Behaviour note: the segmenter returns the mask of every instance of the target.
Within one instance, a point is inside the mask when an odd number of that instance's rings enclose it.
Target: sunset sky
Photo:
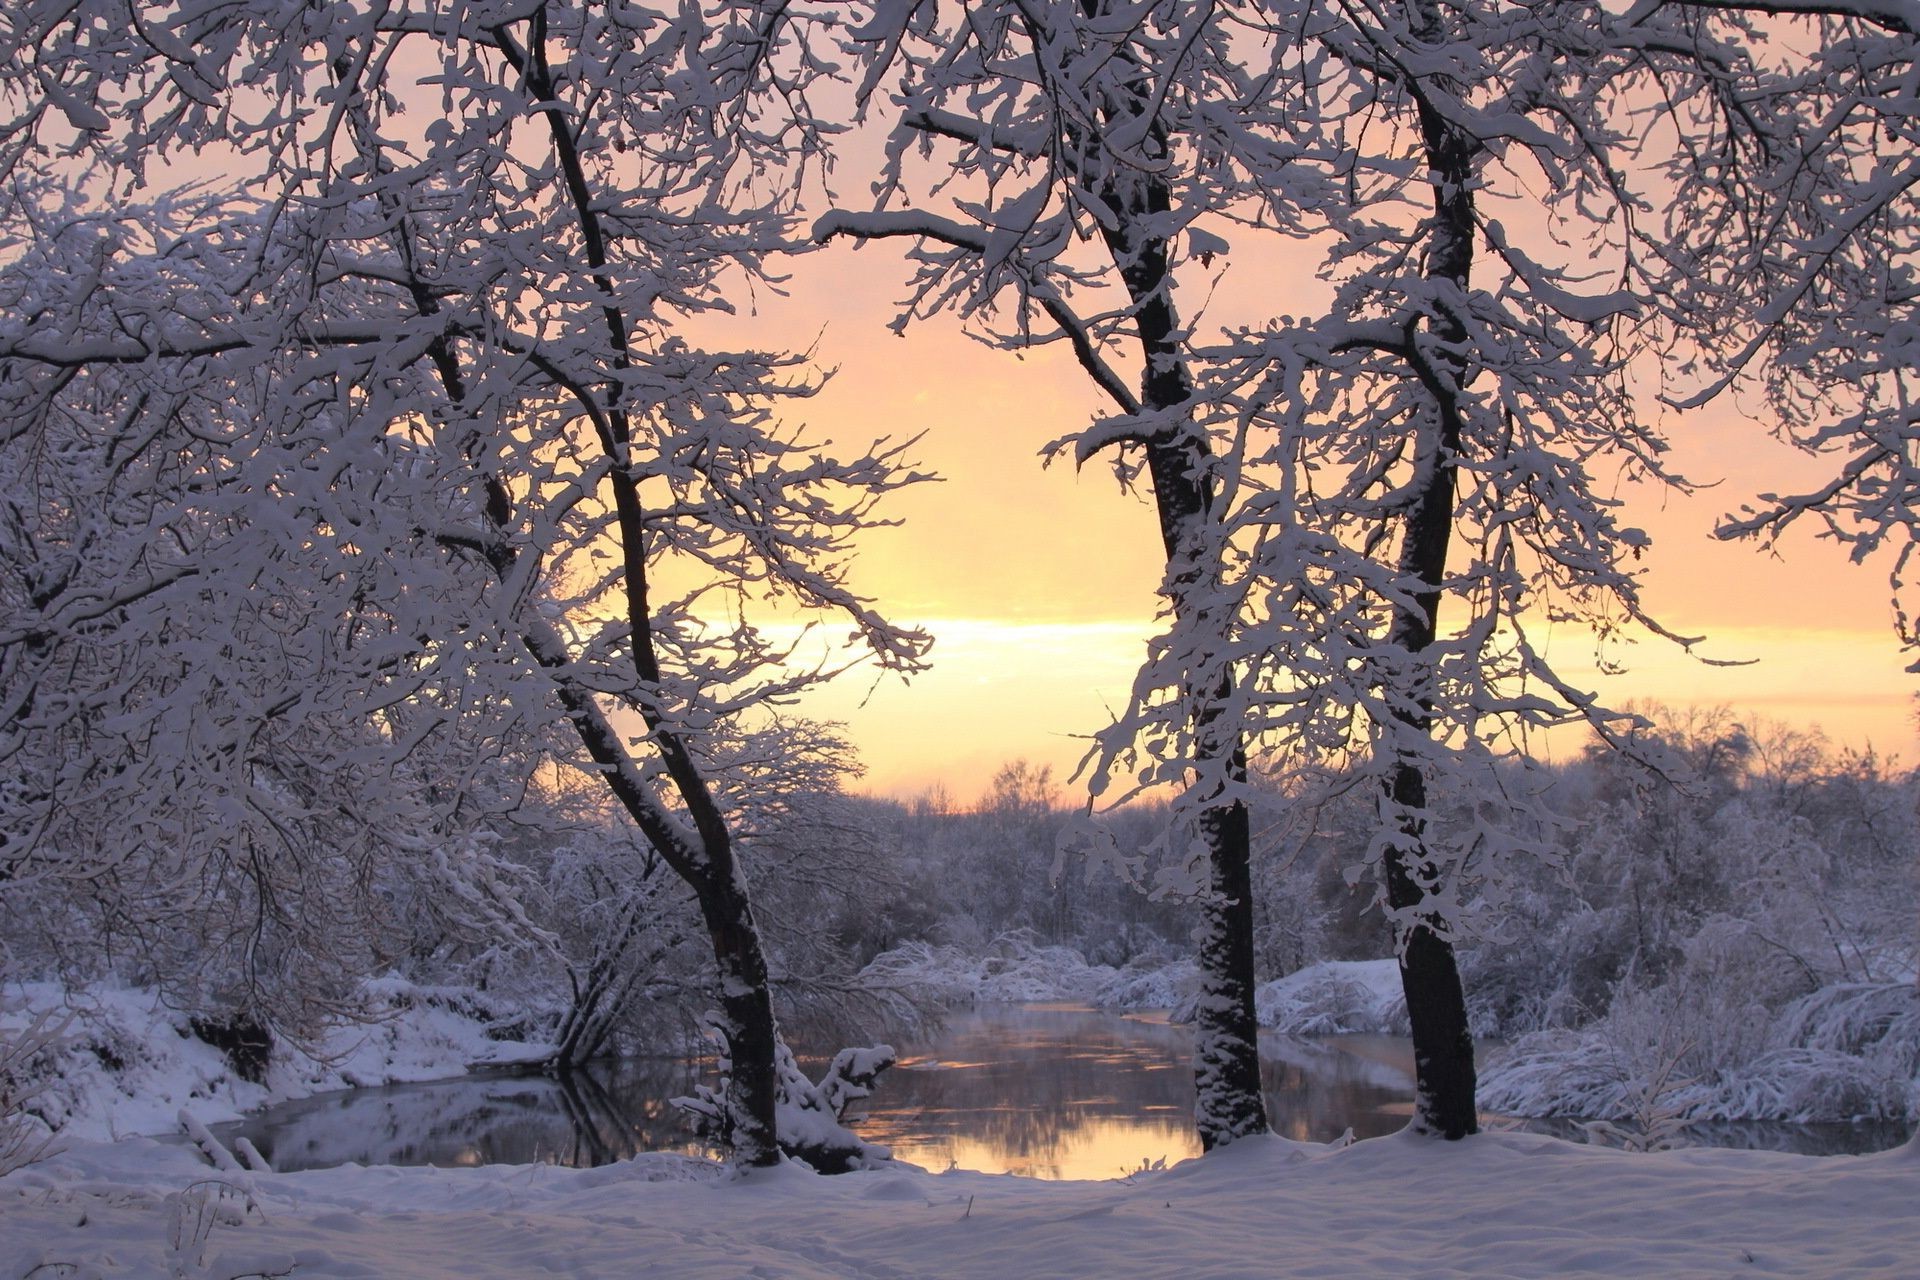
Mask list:
[[[893,496],[885,508],[902,525],[865,537],[854,581],[896,620],[926,626],[936,635],[933,670],[909,683],[855,672],[806,703],[809,715],[846,721],[868,769],[860,789],[906,797],[942,785],[959,804],[976,798],[997,766],[1016,757],[1050,765],[1063,780],[1081,756],[1085,739],[1124,699],[1153,621],[1161,554],[1147,497],[1121,493],[1105,469],[1041,464],[1041,446],[1081,427],[1103,406],[1064,347],[1007,354],[966,338],[949,318],[913,325],[902,338],[885,331],[906,277],[898,242],[854,250],[836,245],[799,261],[788,299],[758,297],[743,330],[763,345],[816,346],[818,360],[838,373],[805,408],[805,423],[846,449],[876,435],[924,435],[914,458],[943,479]],[[1652,636],[1613,656],[1630,667],[1624,675],[1599,675],[1585,634],[1562,630],[1551,644],[1566,673],[1610,699],[1730,708],[1739,716],[1823,729],[1835,743],[1914,761],[1920,754],[1912,698],[1920,683],[1905,672],[1891,628],[1884,565],[1852,566],[1834,545],[1797,534],[1780,556],[1708,536],[1715,519],[1756,492],[1817,474],[1802,456],[1771,441],[1746,406],[1731,404],[1667,422],[1676,468],[1703,487],[1690,499],[1644,488],[1624,490],[1632,518],[1654,536],[1644,587],[1655,616],[1677,633],[1708,636],[1699,653],[1753,665],[1712,667]],[[1575,753],[1583,740],[1576,735],[1540,743],[1543,754]],[[1219,286],[1222,295],[1254,286],[1237,264]]]
[[[923,436],[911,458],[942,479],[891,496],[882,511],[900,525],[864,536],[852,582],[894,621],[925,627],[935,636],[932,670],[910,681],[855,671],[807,698],[802,713],[845,723],[867,769],[857,789],[906,798],[939,787],[962,805],[978,797],[1000,765],[1019,758],[1050,766],[1063,782],[1126,694],[1154,623],[1161,554],[1149,495],[1122,493],[1105,467],[1043,466],[1039,451],[1108,407],[1063,345],[1006,353],[969,338],[949,315],[888,332],[906,288],[905,240],[855,247],[842,240],[788,262],[785,297],[762,289],[736,296],[733,321],[689,323],[691,337],[764,349],[809,350],[835,376],[789,417],[846,455],[875,438]],[[1665,627],[1707,640],[1699,654],[1751,665],[1711,666],[1652,636],[1608,656],[1630,668],[1622,675],[1598,674],[1587,635],[1563,630],[1551,649],[1565,674],[1611,700],[1730,709],[1736,716],[1823,730],[1835,744],[1920,764],[1915,675],[1907,674],[1892,631],[1885,564],[1852,565],[1835,545],[1796,531],[1779,554],[1710,537],[1716,519],[1759,492],[1818,482],[1824,467],[1767,436],[1764,405],[1724,399],[1708,410],[1667,420],[1673,467],[1701,487],[1691,498],[1643,486],[1623,489],[1631,519],[1654,536],[1643,587],[1646,603]],[[1205,317],[1214,324],[1308,311],[1326,299],[1311,257],[1280,262],[1244,242],[1205,286]],[[879,134],[865,131],[844,143],[843,176],[875,163]],[[210,178],[215,164],[204,155],[167,166],[170,181]],[[1542,755],[1577,753],[1585,737],[1574,731],[1536,745]],[[1176,302],[1190,319],[1201,302],[1186,279]],[[1511,223],[1528,215],[1510,200],[1497,210]]]

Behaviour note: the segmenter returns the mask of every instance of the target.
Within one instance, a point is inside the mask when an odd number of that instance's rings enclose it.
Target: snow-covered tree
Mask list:
[[[1754,50],[1737,88],[1740,111],[1704,121],[1695,157],[1674,169],[1675,196],[1661,233],[1672,268],[1670,288],[1659,297],[1683,334],[1693,334],[1700,316],[1714,316],[1714,330],[1699,341],[1697,366],[1670,394],[1680,405],[1699,406],[1734,389],[1762,393],[1779,437],[1834,464],[1815,485],[1766,493],[1723,522],[1721,536],[1773,539],[1803,520],[1863,562],[1878,556],[1889,564],[1894,621],[1903,645],[1920,660],[1910,588],[1912,560],[1920,543],[1920,405],[1915,356],[1920,345],[1920,134],[1916,132],[1915,70],[1920,67],[1920,19],[1902,6],[1841,0],[1708,0],[1688,7],[1692,21]],[[1668,8],[1650,0],[1632,11],[1638,23],[1659,22]]]
[[[447,667],[448,650],[415,643],[432,610],[459,611],[484,594],[483,572],[448,565],[443,552],[404,540],[422,457],[403,440],[380,459],[343,434],[319,379],[298,414],[275,409],[271,352],[247,369],[181,361],[153,368],[10,366],[0,380],[9,430],[0,448],[6,551],[0,577],[7,621],[0,657],[6,779],[0,811],[0,869],[13,946],[68,956],[75,971],[115,963],[128,979],[150,976],[197,1015],[239,1017],[299,1034],[401,945],[395,902],[425,903],[447,928],[517,928],[505,870],[491,854],[489,823],[515,804],[515,783],[498,775],[499,752],[515,731],[511,707],[486,705]],[[249,246],[231,227],[242,206],[216,196],[163,201],[146,216],[22,204],[17,256],[0,273],[8,336],[106,333],[135,312],[155,323],[187,320],[243,262]]]
[[[840,614],[882,664],[914,667],[924,640],[886,625],[844,582],[843,549],[882,493],[918,478],[884,445],[843,463],[785,425],[777,410],[812,390],[804,369],[784,355],[691,347],[677,328],[686,317],[726,309],[726,280],[751,277],[783,232],[777,171],[808,153],[806,113],[789,113],[820,68],[786,41],[780,7],[567,4],[393,6],[262,0],[217,8],[86,0],[74,6],[17,8],[0,19],[0,155],[14,240],[55,256],[17,263],[0,338],[0,379],[36,463],[71,418],[122,443],[102,449],[102,470],[144,465],[180,420],[169,393],[181,382],[203,389],[189,433],[205,443],[217,475],[185,485],[237,503],[259,543],[220,550],[137,525],[126,537],[159,553],[99,561],[105,586],[60,596],[62,544],[8,601],[82,631],[106,621],[143,636],[135,608],[167,574],[238,594],[262,571],[328,598],[316,608],[332,629],[292,625],[288,645],[358,642],[357,669],[399,672],[409,734],[432,737],[434,701],[461,691],[493,711],[570,724],[584,766],[600,776],[652,849],[694,892],[717,969],[735,1158],[748,1166],[779,1159],[774,1127],[778,1037],[727,790],[742,761],[776,759],[768,710],[827,672],[770,639],[764,623],[814,611]],[[185,152],[220,156],[246,193],[162,198],[151,215],[90,212],[137,197]],[[174,734],[199,706],[189,682],[152,709],[156,757],[182,749]],[[228,741],[289,712],[267,694],[245,700]],[[46,663],[28,617],[7,661]],[[414,743],[373,723],[380,769]],[[200,680],[225,680],[219,653],[194,650],[187,665]],[[50,713],[43,703],[14,708],[13,726],[31,734]],[[355,559],[392,576],[353,596]],[[294,684],[284,696],[300,712],[330,686]],[[90,758],[84,742],[52,752],[53,765]],[[359,608],[379,616],[377,640],[362,635]]]
[[[1008,346],[1064,341],[1117,411],[1059,445],[1082,465],[1104,455],[1126,483],[1151,487],[1167,552],[1165,632],[1153,642],[1130,708],[1100,743],[1095,788],[1110,797],[1167,785],[1198,840],[1173,843],[1162,884],[1199,891],[1210,905],[1201,957],[1210,988],[1200,1007],[1200,1128],[1208,1146],[1262,1125],[1255,1083],[1245,821],[1248,751],[1285,777],[1289,795],[1361,784],[1378,794],[1377,834],[1368,858],[1399,941],[1421,1079],[1415,1126],[1454,1137],[1474,1129],[1472,1049],[1452,947],[1507,851],[1537,840],[1544,819],[1492,769],[1532,729],[1582,719],[1604,732],[1623,722],[1556,673],[1534,635],[1543,623],[1660,629],[1640,609],[1636,578],[1647,538],[1621,523],[1608,472],[1662,484],[1661,441],[1628,392],[1633,359],[1650,353],[1640,296],[1667,282],[1665,260],[1646,261],[1643,209],[1661,193],[1647,169],[1683,162],[1692,131],[1645,125],[1721,118],[1742,51],[1694,27],[1686,13],[1618,15],[1598,5],[1183,3],[1171,0],[982,3],[939,22],[930,6],[882,5],[852,41],[869,52],[868,101],[889,85],[900,119],[874,208],[828,213],[817,235],[913,238],[915,275],[906,316],[954,309]],[[1249,313],[1199,319],[1216,271],[1249,261],[1290,264],[1301,283],[1274,281]],[[1463,822],[1438,822],[1446,797]]]
[[[1197,1127],[1207,1149],[1268,1127],[1259,1082],[1245,749],[1241,726],[1226,709],[1234,677],[1221,661],[1231,620],[1222,609],[1219,542],[1222,514],[1212,438],[1192,415],[1191,333],[1179,316],[1171,287],[1178,235],[1201,213],[1255,205],[1291,216],[1260,184],[1272,170],[1242,171],[1227,118],[1210,110],[1249,93],[1254,85],[1228,49],[1229,32],[1201,7],[1176,5],[986,3],[964,4],[944,27],[928,5],[879,6],[851,43],[868,56],[862,101],[896,74],[899,115],[875,209],[828,212],[815,224],[816,237],[909,237],[917,241],[912,299],[901,320],[943,308],[987,322],[1010,295],[1012,323],[992,340],[1013,348],[1037,341],[1064,341],[1120,416],[1078,441],[1080,460],[1112,447],[1125,484],[1143,477],[1152,494],[1167,565],[1162,587],[1168,610],[1190,639],[1171,702],[1202,766],[1188,773],[1184,761],[1163,776],[1184,788],[1193,849],[1176,857],[1194,876],[1204,915],[1199,946],[1205,987],[1196,1016]],[[1104,283],[1116,289],[1112,306],[1083,316],[1076,293]],[[919,152],[938,153],[925,194],[912,189],[912,159]],[[1192,164],[1202,147],[1231,177],[1228,185],[1198,175]],[[1210,258],[1218,242],[1208,235],[1193,250]],[[1088,239],[1099,251],[1075,252]]]

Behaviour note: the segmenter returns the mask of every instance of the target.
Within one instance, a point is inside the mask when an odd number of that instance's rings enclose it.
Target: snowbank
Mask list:
[[[1488,1277],[1906,1275],[1920,1255],[1920,1148],[1850,1159],[1704,1150],[1636,1155],[1521,1134],[1488,1134],[1450,1145],[1401,1135],[1328,1150],[1273,1138],[1245,1140],[1207,1157],[1115,1182],[1053,1183],[961,1172],[936,1175],[901,1167],[824,1178],[790,1166],[731,1181],[691,1158],[653,1155],[590,1171],[527,1165],[444,1170],[348,1167],[302,1174],[216,1175],[184,1150],[143,1141],[81,1148],[0,1179],[0,1275],[287,1277],[377,1276],[493,1280],[533,1275],[818,1278],[885,1276],[1303,1277],[1416,1274]]]
[[[540,1059],[551,1047],[499,1041],[489,1038],[490,1013],[473,992],[457,988],[431,988],[389,978],[366,983],[361,996],[367,1022],[339,1026],[306,1051],[278,1042],[257,1081],[242,1078],[224,1052],[198,1037],[187,1014],[165,1007],[151,990],[97,985],[72,995],[51,984],[24,984],[11,989],[17,996],[0,1015],[0,1036],[16,1034],[40,1012],[51,1010],[64,1025],[55,1048],[29,1062],[30,1082],[37,1089],[27,1112],[68,1141],[177,1133],[183,1107],[208,1124],[231,1119],[273,1103],[347,1087],[441,1079],[473,1067]]]

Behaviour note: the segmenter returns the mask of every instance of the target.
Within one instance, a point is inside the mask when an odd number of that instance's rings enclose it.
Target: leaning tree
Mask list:
[[[720,1126],[743,1166],[777,1161],[778,1045],[764,952],[723,791],[742,739],[779,731],[767,711],[829,672],[779,639],[796,614],[837,613],[882,665],[913,669],[925,640],[887,625],[845,582],[844,549],[883,493],[917,478],[889,445],[840,462],[784,425],[778,413],[814,385],[792,357],[692,346],[681,334],[689,317],[725,309],[728,281],[751,277],[783,231],[781,169],[812,146],[804,113],[787,114],[820,68],[786,46],[779,6],[680,7],[560,3],[426,7],[260,0],[220,7],[85,0],[75,5],[17,7],[0,20],[0,151],[12,227],[75,208],[66,256],[18,285],[0,337],[0,380],[30,425],[103,414],[133,440],[163,439],[171,379],[212,377],[255,388],[243,421],[215,416],[216,473],[192,479],[193,493],[231,497],[267,541],[252,560],[184,557],[186,584],[248,573],[286,538],[322,556],[344,550],[402,570],[384,593],[353,598],[346,616],[381,615],[375,656],[429,692],[455,681],[523,714],[558,716],[653,850],[694,892],[712,952],[730,1071]],[[125,214],[131,235],[88,234],[193,156],[238,179],[243,192],[181,225]],[[128,618],[111,590],[48,620],[74,627]],[[303,716],[306,691],[291,687],[279,717]],[[166,278],[179,261],[197,264],[193,281]],[[115,589],[135,596],[149,579],[134,575]]]

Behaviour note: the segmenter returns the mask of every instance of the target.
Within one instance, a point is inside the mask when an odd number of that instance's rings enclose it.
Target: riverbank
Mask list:
[[[898,1168],[825,1179],[793,1166],[730,1180],[715,1166],[681,1156],[648,1156],[590,1171],[526,1165],[457,1169],[344,1168],[293,1174],[216,1175],[185,1150],[142,1141],[81,1147],[0,1179],[0,1276],[385,1278],[513,1280],[532,1275],[769,1278],[919,1277],[1472,1275],[1476,1276],[1909,1276],[1920,1251],[1920,1146],[1843,1159],[1715,1150],[1635,1154],[1504,1132],[1449,1145],[1397,1135],[1334,1149],[1260,1138],[1167,1170],[1106,1182],[1058,1182]]]
[[[551,1052],[551,1045],[495,1038],[483,997],[469,989],[425,987],[390,977],[362,984],[360,1018],[341,1021],[305,1047],[279,1041],[247,1072],[235,1063],[236,1055],[209,1041],[210,1029],[165,1003],[154,990],[99,983],[72,992],[49,983],[13,984],[0,1011],[0,1039],[12,1040],[40,1021],[48,1041],[20,1063],[14,1086],[28,1096],[20,1110],[64,1143],[179,1133],[182,1108],[206,1123],[229,1121],[281,1102],[349,1088],[442,1079],[481,1069],[538,1061]]]

